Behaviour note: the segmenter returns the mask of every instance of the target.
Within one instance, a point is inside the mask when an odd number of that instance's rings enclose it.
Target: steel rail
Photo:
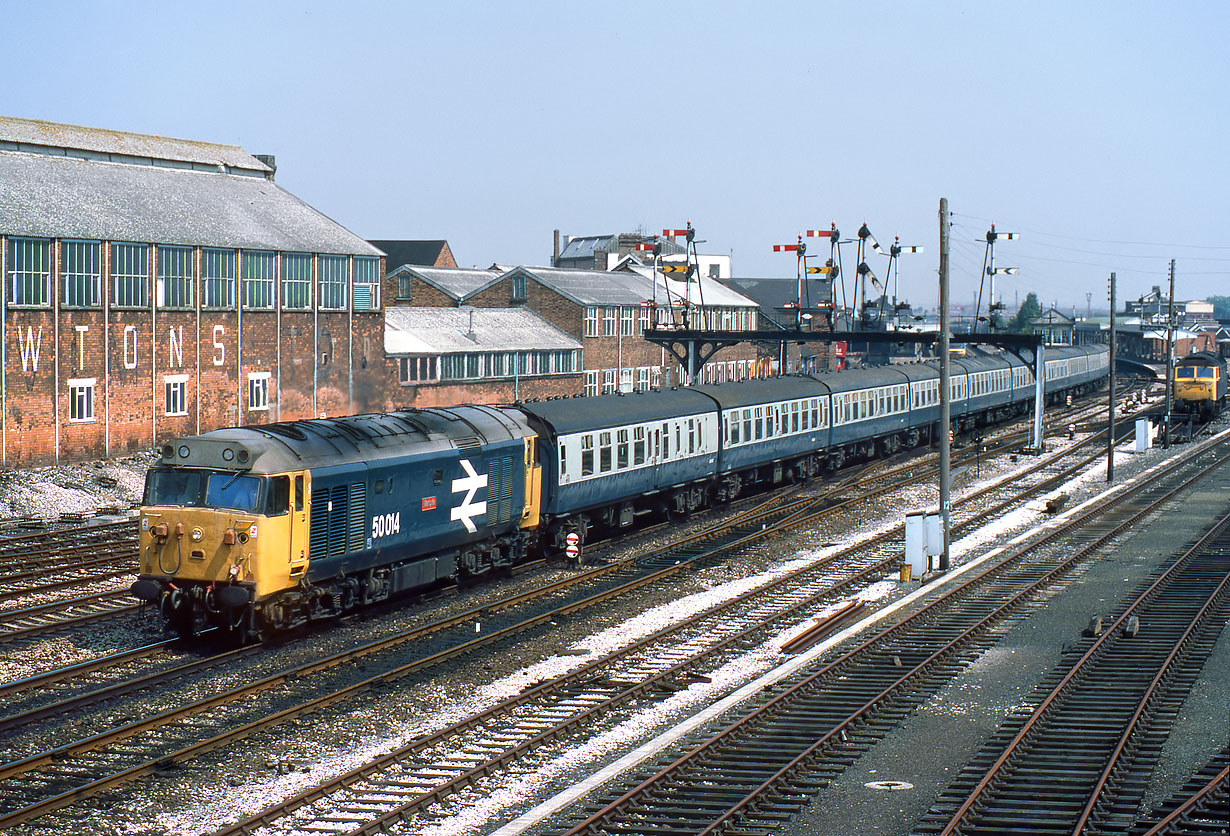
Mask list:
[[[1018,752],[1018,748],[1029,738],[1075,681],[1114,639],[1129,619],[1163,587],[1173,582],[1174,577],[1230,524],[1230,515],[1227,515],[1166,569],[1092,644],[1040,703],[952,815],[948,823],[938,831],[941,836],[950,836],[959,831],[963,821]],[[1119,739],[1111,758],[1097,782],[1072,832],[1078,836],[1097,802],[1099,793],[1115,766],[1115,762],[1133,728],[1133,722],[1139,718],[1157,686],[1185,640],[1190,636],[1197,622],[1195,618],[1169,652],[1165,661],[1140,699],[1129,723]],[[1216,599],[1230,584],[1229,574],[1219,584],[1197,614],[1197,619],[1206,615]]]
[[[618,809],[627,807],[706,752],[749,726],[754,719],[767,716],[770,708],[785,705],[789,699],[857,654],[870,650],[888,637],[897,635],[930,614],[940,602],[933,602],[921,611],[886,629],[746,716],[731,724],[603,807],[567,831],[568,836],[591,832]],[[834,740],[865,712],[872,701],[824,734],[822,738],[736,802],[730,805],[703,833],[712,833],[730,823],[760,797],[815,754],[822,744]],[[1089,520],[1096,514],[1103,514],[1122,503],[1129,495],[1121,492],[1096,508],[1090,508],[1070,521],[1066,527],[1056,529],[1008,554],[979,576],[963,583],[948,593],[942,601],[949,601],[986,579],[1022,555],[1056,539]],[[1030,585],[1030,589],[1042,589],[1102,544],[1117,536],[1140,517],[1167,501],[1189,484],[1221,464],[1220,460],[1202,470],[1185,484],[1174,488],[1133,513],[1113,528],[1082,548]],[[1167,473],[1177,470],[1188,457],[1184,456],[1168,465]],[[1013,600],[1020,600],[1030,592],[1017,593]],[[929,658],[914,671],[921,671],[933,658]],[[904,677],[898,677],[893,686],[900,685]],[[962,632],[971,636],[976,627]],[[995,611],[1005,610],[1006,603]]]

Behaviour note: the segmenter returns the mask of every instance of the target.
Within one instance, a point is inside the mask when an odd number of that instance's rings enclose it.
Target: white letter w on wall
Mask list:
[[[42,325],[38,329],[37,338],[34,337],[32,326],[27,326],[24,338],[18,329],[22,367],[23,371],[29,371],[31,364],[33,371],[37,372],[41,347]]]

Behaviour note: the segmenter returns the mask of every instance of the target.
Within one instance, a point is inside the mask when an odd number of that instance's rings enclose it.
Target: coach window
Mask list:
[[[670,429],[669,424],[663,424],[661,430],[662,442],[661,455],[663,460],[670,460]]]
[[[560,467],[560,475],[562,476],[566,475],[568,470],[566,449],[566,445],[562,442],[559,443],[559,457],[558,459]]]
[[[760,441],[764,436],[763,421],[763,408],[757,406],[754,410],[754,418],[755,438]]]
[[[745,442],[748,442],[752,440],[751,418],[751,410],[749,409],[742,410],[743,428],[743,437]]]
[[[619,429],[618,434],[617,458],[616,467],[622,469],[629,467],[629,433],[627,429]]]
[[[696,423],[694,419],[688,419],[688,451],[690,455],[696,452]]]
[[[587,434],[582,437],[581,450],[581,476],[593,475],[594,471],[594,461],[593,438],[592,434]]]
[[[633,443],[634,464],[639,466],[645,463],[646,459],[646,428],[642,426],[634,428],[633,433],[634,445]]]
[[[599,438],[599,468],[600,472],[605,473],[611,471],[612,467],[612,435],[610,431],[600,433]]]
[[[682,424],[680,422],[675,424],[675,432],[674,447],[678,455],[682,456],[682,451],[683,447],[682,442]]]
[[[735,410],[732,421],[729,413],[727,418],[729,429],[728,435],[730,444],[734,445],[739,444],[740,436],[740,425],[738,412]]]

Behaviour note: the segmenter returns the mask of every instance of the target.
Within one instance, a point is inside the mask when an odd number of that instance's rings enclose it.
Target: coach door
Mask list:
[[[310,471],[292,474],[291,478],[289,556],[291,580],[295,580],[303,574],[307,566],[310,496]]]

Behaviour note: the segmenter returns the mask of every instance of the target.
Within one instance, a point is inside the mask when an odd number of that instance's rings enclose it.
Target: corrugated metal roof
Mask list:
[[[649,279],[636,273],[533,267],[519,267],[510,272],[521,271],[548,287],[582,305],[639,305],[653,298],[653,288]]]
[[[412,274],[453,297],[459,300],[467,295],[488,285],[501,275],[501,271],[489,269],[457,268],[439,268],[404,265],[392,271],[390,275]]]
[[[94,239],[377,256],[380,251],[272,182],[257,177],[114,163],[0,150],[0,232],[12,235]]]
[[[113,155],[216,166],[220,164],[249,171],[272,172],[272,168],[237,146],[171,138],[12,117],[0,116],[0,142],[39,147],[47,152],[56,149],[81,151],[104,155]]]
[[[490,308],[388,307],[385,319],[385,351],[387,355],[406,355],[419,354],[434,355],[464,352],[483,352],[542,349],[551,350],[570,350],[582,348],[581,343],[534,313],[524,308]]]

